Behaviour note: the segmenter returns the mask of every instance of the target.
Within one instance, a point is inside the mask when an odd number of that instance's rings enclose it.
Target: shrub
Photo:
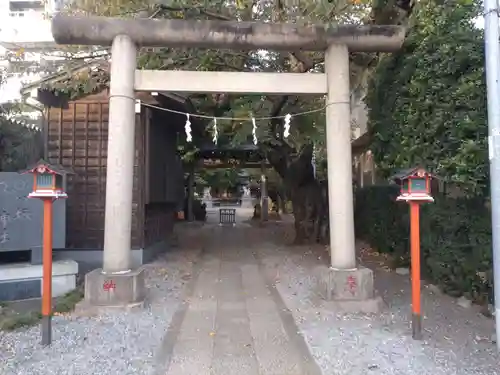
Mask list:
[[[422,275],[428,280],[442,287],[445,292],[457,296],[463,294],[479,302],[492,301],[492,286],[491,215],[483,201],[478,199],[454,199],[437,195],[435,203],[426,204],[422,206],[420,219],[421,229],[421,237]],[[395,201],[399,190],[394,186],[370,186],[356,191],[355,225],[358,238],[363,239],[380,252],[390,253],[398,265],[409,265],[409,209],[405,203]]]
[[[469,196],[487,196],[489,192],[489,165],[487,143],[488,135],[486,101],[486,85],[484,69],[485,54],[483,31],[475,25],[477,17],[481,14],[480,3],[467,1],[446,1],[424,0],[415,3],[404,45],[395,53],[383,55],[379,60],[369,82],[366,100],[369,116],[368,126],[372,137],[370,146],[379,175],[386,177],[391,176],[395,170],[421,165],[431,170],[445,180],[460,184],[462,192]]]

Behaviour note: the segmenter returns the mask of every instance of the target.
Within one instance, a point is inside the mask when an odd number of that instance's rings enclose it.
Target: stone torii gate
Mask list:
[[[351,310],[374,310],[379,304],[374,295],[372,270],[356,267],[353,204],[350,111],[349,52],[391,52],[399,49],[404,41],[405,29],[400,26],[358,26],[350,25],[331,27],[323,25],[304,26],[250,22],[137,19],[121,19],[102,17],[77,17],[58,15],[52,20],[52,33],[57,44],[92,45],[112,45],[112,53],[109,107],[109,129],[107,167],[104,251],[103,269],[94,271],[86,276],[86,302],[95,305],[125,305],[142,304],[145,294],[142,270],[131,270],[131,228],[135,114],[135,91],[211,93],[306,94],[327,94],[326,108],[331,265],[320,277],[322,285],[326,285],[327,297],[341,302]],[[176,47],[295,51],[300,50],[325,51],[325,73],[284,73],[165,71],[135,70],[138,47]],[[113,292],[103,291],[102,285],[107,282],[114,285]]]

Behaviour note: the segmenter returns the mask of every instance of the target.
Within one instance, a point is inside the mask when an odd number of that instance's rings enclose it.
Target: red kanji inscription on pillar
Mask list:
[[[106,291],[114,290],[116,288],[116,284],[112,281],[114,280],[106,280],[103,284],[103,290]]]
[[[348,290],[353,296],[356,294],[357,286],[357,281],[355,277],[351,275],[347,277],[346,285]]]

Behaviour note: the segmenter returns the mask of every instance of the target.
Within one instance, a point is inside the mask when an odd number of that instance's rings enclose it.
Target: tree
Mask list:
[[[42,157],[43,151],[43,141],[40,129],[35,128],[24,122],[20,121],[16,115],[17,110],[15,105],[0,105],[0,171],[5,172],[16,172],[27,167]]]
[[[235,168],[221,168],[219,169],[202,169],[196,173],[195,179],[195,183],[199,188],[208,187],[212,187],[212,196],[216,191],[221,192],[229,192],[236,193],[239,187],[245,179],[241,169]],[[200,189],[197,189],[198,193],[201,193]]]
[[[77,0],[70,11],[102,15],[118,15],[125,17],[230,20],[236,21],[291,22],[302,24],[320,23],[331,24],[401,24],[407,17],[412,8],[410,0],[374,0],[373,4],[366,0],[338,0],[330,2],[319,2],[315,0],[298,0],[288,3],[280,0],[268,1],[258,1],[238,0],[233,2],[209,0],[202,2],[195,0],[166,2],[152,5],[140,0],[132,2],[123,0],[119,1],[90,2]],[[292,136],[285,141],[282,136],[283,120],[276,119],[258,125],[259,145],[273,167],[283,180],[293,203],[296,222],[296,242],[320,240],[320,229],[327,223],[326,183],[321,183],[315,178],[311,161],[315,144],[320,158],[323,154],[324,116],[321,112],[293,119]],[[269,71],[303,73],[311,71],[322,71],[323,53],[290,52],[286,53],[245,51],[177,49],[167,48],[151,48],[140,51],[138,62],[140,69],[181,69],[223,71]],[[232,96],[223,93],[215,95],[192,95],[190,99],[199,112],[217,117],[222,116],[246,117],[251,112],[257,117],[275,117],[290,113],[302,112],[323,106],[324,98],[302,98],[291,95],[279,96]],[[352,54],[353,90],[366,81],[366,73],[377,60],[377,54]],[[229,121],[221,124],[221,134],[231,134],[235,143],[243,141],[251,131],[251,124]],[[84,85],[91,88],[97,86],[88,82],[88,76]],[[74,83],[82,88],[82,83],[75,79]],[[324,165],[320,159],[318,165]]]
[[[432,0],[426,0],[417,6],[403,50],[380,60],[368,89],[367,104],[370,109],[369,120],[373,141],[371,148],[376,163],[385,176],[389,176],[396,168],[407,167],[422,164],[433,170],[441,177],[459,184],[462,191],[469,195],[487,195],[488,175],[486,109],[486,89],[485,85],[483,32],[475,27],[474,20],[478,14],[479,7],[467,0],[443,3]]]

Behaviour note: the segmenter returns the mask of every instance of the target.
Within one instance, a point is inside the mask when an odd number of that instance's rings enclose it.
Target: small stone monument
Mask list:
[[[248,186],[244,186],[243,189],[243,195],[241,201],[241,207],[244,208],[253,208],[253,199],[251,196],[251,192],[249,187]]]
[[[202,203],[205,203],[207,209],[213,207],[212,203],[211,188],[209,187],[205,187],[204,190],[203,194]]]

